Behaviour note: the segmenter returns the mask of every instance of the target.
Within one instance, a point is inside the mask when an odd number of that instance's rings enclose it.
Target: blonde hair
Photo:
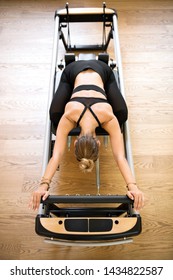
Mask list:
[[[91,135],[84,135],[86,136],[81,136],[77,141],[75,147],[75,155],[77,159],[80,163],[79,164],[79,168],[84,172],[91,172],[94,166],[94,162],[97,160],[99,151],[99,146],[96,139]]]

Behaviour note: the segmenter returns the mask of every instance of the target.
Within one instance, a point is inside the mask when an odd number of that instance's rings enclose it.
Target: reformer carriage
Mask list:
[[[35,229],[37,234],[46,237],[45,241],[69,245],[86,246],[101,246],[133,242],[132,237],[141,233],[142,226],[140,214],[133,209],[133,201],[125,195],[101,195],[100,188],[99,158],[96,163],[96,195],[68,195],[60,196],[50,195],[45,201],[41,201],[38,213],[36,217]],[[42,173],[44,174],[45,169],[52,154],[52,148],[54,141],[55,128],[49,119],[49,108],[60,79],[62,71],[67,65],[73,61],[78,60],[100,59],[109,65],[114,72],[117,83],[124,98],[125,99],[120,49],[118,32],[117,13],[115,9],[108,9],[104,2],[102,8],[69,8],[67,3],[65,9],[55,11],[55,24],[54,39],[52,63],[46,127],[43,162]],[[90,23],[101,23],[103,31],[102,42],[98,44],[89,45],[85,44],[81,45],[71,44],[70,33],[70,24]],[[134,175],[134,170],[128,121],[126,121],[122,128],[126,157],[132,172]],[[63,60],[58,61],[59,42],[61,39],[66,52]],[[115,59],[110,59],[107,50],[111,40],[113,40]],[[72,136],[79,135],[79,128],[75,128],[69,133],[68,140],[68,145],[70,145],[70,140]],[[103,136],[105,141],[109,136],[105,130],[98,128],[95,134]],[[108,28],[109,30],[108,34],[105,33]],[[73,203],[73,207],[69,206]],[[67,35],[64,35],[65,31]]]

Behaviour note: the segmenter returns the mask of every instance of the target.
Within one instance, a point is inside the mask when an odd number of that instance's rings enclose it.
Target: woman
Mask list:
[[[44,201],[50,193],[48,191],[51,180],[55,173],[62,159],[66,146],[67,137],[70,131],[75,127],[80,126],[81,130],[79,137],[75,142],[75,154],[80,166],[81,170],[88,172],[92,170],[94,163],[98,158],[99,146],[100,144],[96,137],[96,128],[100,126],[108,132],[113,154],[121,173],[125,180],[127,187],[127,195],[134,200],[134,206],[136,210],[140,210],[144,205],[144,196],[137,186],[133,175],[130,169],[127,161],[124,155],[124,147],[121,129],[122,124],[127,120],[127,106],[118,88],[113,71],[110,68],[106,63],[96,60],[90,60],[88,61],[83,60],[70,63],[65,69],[62,74],[60,83],[52,102],[50,109],[50,118],[56,130],[56,139],[52,156],[48,164],[44,175],[38,188],[33,194],[29,206],[35,210],[39,207],[41,195]]]

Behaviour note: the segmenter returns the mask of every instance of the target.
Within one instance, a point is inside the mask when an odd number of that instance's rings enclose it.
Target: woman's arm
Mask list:
[[[70,121],[69,121],[64,114],[59,123],[56,134],[56,138],[53,151],[53,154],[49,161],[43,177],[41,182],[38,188],[33,193],[29,204],[29,208],[31,208],[34,210],[38,209],[40,202],[41,196],[44,201],[47,197],[48,197],[49,193],[48,191],[50,182],[56,171],[58,166],[59,166],[63,156],[66,148],[67,138],[68,135],[70,131],[74,128],[74,124]]]
[[[110,137],[111,146],[114,158],[126,183],[127,189],[128,189],[127,194],[131,199],[134,199],[134,206],[136,210],[137,210],[141,209],[144,205],[144,196],[142,192],[139,189],[136,184],[136,182],[125,156],[124,147],[124,143],[122,134],[117,120],[115,116],[112,120],[105,124],[104,129],[109,133]]]

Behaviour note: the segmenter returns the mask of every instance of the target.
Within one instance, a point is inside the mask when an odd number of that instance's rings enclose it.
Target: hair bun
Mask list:
[[[79,168],[84,172],[91,172],[94,166],[94,161],[90,159],[82,158],[79,164]]]

